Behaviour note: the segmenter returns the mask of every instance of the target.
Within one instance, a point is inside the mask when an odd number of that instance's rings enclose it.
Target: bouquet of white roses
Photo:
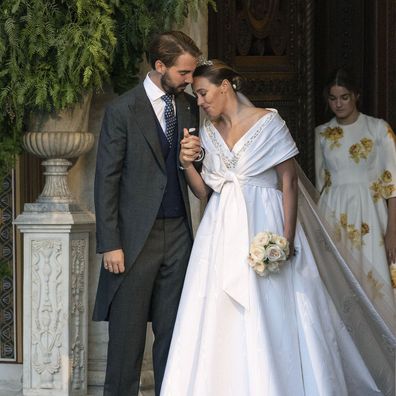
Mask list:
[[[279,272],[282,262],[286,261],[289,254],[289,243],[285,237],[269,232],[259,232],[254,238],[251,244],[248,260],[249,264],[259,276],[268,276],[270,272]]]

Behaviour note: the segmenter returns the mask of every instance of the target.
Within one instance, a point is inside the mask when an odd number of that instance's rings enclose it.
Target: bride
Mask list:
[[[200,199],[210,198],[197,233],[189,264],[161,391],[161,396],[259,396],[378,395],[382,394],[337,312],[320,277],[313,255],[303,230],[297,219],[297,176],[293,158],[297,155],[298,150],[284,122],[275,109],[256,108],[239,99],[237,93],[241,78],[232,68],[219,61],[209,61],[195,69],[193,86],[199,105],[207,114],[200,131],[201,143],[206,152],[202,172],[198,173],[192,163],[195,154],[190,150],[192,137],[186,131],[181,143],[180,162],[193,193]],[[255,235],[264,230],[285,236],[290,244],[290,255],[279,271],[268,276],[258,276],[248,264],[249,247]]]

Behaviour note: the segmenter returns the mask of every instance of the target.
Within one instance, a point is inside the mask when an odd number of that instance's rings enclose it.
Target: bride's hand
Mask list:
[[[184,128],[184,136],[180,143],[181,145],[179,159],[181,164],[183,168],[188,169],[192,164],[192,162],[196,160],[199,156],[201,152],[201,146],[199,137],[193,135],[188,132],[187,128]]]

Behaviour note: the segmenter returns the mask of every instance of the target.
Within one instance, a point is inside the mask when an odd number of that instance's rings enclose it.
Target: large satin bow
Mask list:
[[[203,172],[203,176],[206,183],[215,191],[220,194],[215,235],[214,246],[214,257],[215,267],[219,274],[219,278],[222,285],[222,289],[232,298],[246,309],[249,310],[249,267],[247,261],[249,250],[249,241],[248,222],[246,205],[242,190],[237,175],[218,163],[213,171],[213,163],[210,168],[211,172]]]

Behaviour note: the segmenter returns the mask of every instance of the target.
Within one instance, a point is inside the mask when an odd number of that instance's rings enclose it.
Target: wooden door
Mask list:
[[[313,38],[314,17],[313,12],[313,0],[217,0],[218,12],[209,12],[209,37],[208,44],[209,58],[219,58],[231,65],[247,79],[244,92],[256,106],[276,108],[287,123],[300,151],[298,159],[306,173],[313,181],[314,169],[314,135],[313,135],[315,119],[314,113]]]
[[[325,113],[323,100],[321,92],[329,74],[338,67],[346,67],[352,72],[361,89],[360,110],[367,114],[386,119],[395,128],[396,122],[396,2],[392,0],[377,1],[369,0],[315,0],[315,67],[316,107],[317,123],[321,123],[329,119],[330,115]]]
[[[385,119],[396,129],[396,2],[392,0],[376,1],[364,0],[217,0],[218,13],[209,10],[209,58],[220,58],[233,66],[247,78],[245,93],[256,105],[263,107],[276,107],[286,121],[300,151],[298,159],[310,179],[314,181],[314,126],[329,120],[331,115],[326,113],[322,91],[330,73],[338,67],[348,67],[354,74],[362,89],[360,108],[362,112]]]

